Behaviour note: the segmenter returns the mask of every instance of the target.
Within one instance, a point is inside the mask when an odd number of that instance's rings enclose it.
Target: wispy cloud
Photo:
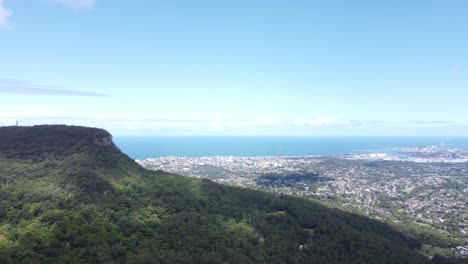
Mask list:
[[[220,116],[215,117],[179,115],[171,117],[169,113],[159,116],[151,112],[132,112],[127,109],[114,109],[106,111],[93,111],[93,109],[84,109],[78,111],[73,107],[65,107],[61,105],[32,105],[0,104],[0,125],[14,125],[18,119],[20,125],[55,124],[61,124],[76,125],[105,128],[116,135],[169,135],[192,136],[221,135],[250,136],[255,135],[278,136],[423,136],[466,136],[468,132],[468,120],[461,120],[457,122],[433,121],[428,120],[422,121],[415,120],[401,121],[369,120],[361,120],[325,117],[288,119],[266,118],[239,119]]]
[[[90,9],[94,7],[96,3],[96,0],[38,0],[41,1],[59,5],[65,8],[73,9],[75,10]],[[6,0],[0,0],[0,30],[6,30],[11,28],[10,18],[13,14],[12,10],[5,7]]]
[[[138,134],[143,135],[147,134],[160,135],[241,135],[273,130],[280,126],[279,120],[196,120],[172,119],[140,119],[113,117],[98,118],[94,117],[66,116],[53,115],[53,113],[49,113],[47,109],[38,109],[39,114],[35,115],[27,115],[26,111],[20,109],[8,108],[0,107],[0,125],[14,125],[17,119],[21,125],[59,124],[77,125],[95,127],[101,127],[120,134]]]
[[[427,121],[425,120],[412,120],[410,121],[409,122],[409,123],[418,124],[429,124],[427,125],[434,124],[450,124],[451,122],[446,121],[434,120],[430,121],[432,120]]]
[[[313,118],[299,117],[293,120],[292,123],[294,126],[301,127],[321,127],[337,125],[343,122],[332,117],[323,116],[321,117]]]
[[[48,0],[48,1],[53,3],[58,4],[64,7],[74,9],[89,9],[94,7],[96,3],[96,1],[94,0]]]
[[[9,9],[4,6],[4,4],[5,0],[0,0],[0,29],[7,29],[10,27],[9,20],[10,16],[14,13]]]
[[[40,95],[63,96],[75,96],[98,97],[110,97],[109,95],[100,93],[81,91],[62,89],[64,88],[50,86],[40,85],[24,82],[12,80],[0,80],[0,93],[15,94]]]

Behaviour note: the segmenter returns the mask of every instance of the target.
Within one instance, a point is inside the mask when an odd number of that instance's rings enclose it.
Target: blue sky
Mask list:
[[[60,123],[103,127],[118,135],[248,135],[353,136],[358,135],[399,136],[403,135],[468,136],[468,1],[388,0],[266,1],[262,0],[210,1],[179,0],[169,1],[51,0],[0,0],[0,125],[11,125],[18,119],[21,124]]]

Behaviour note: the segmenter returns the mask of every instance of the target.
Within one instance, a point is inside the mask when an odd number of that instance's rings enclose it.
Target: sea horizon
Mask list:
[[[419,147],[438,146],[443,148],[468,149],[468,137],[460,136],[443,137],[433,136],[116,136],[114,140],[117,146],[133,159],[143,159],[169,156],[186,157],[204,157],[225,156],[254,157],[281,156],[288,157],[311,156],[327,156],[353,154],[377,152],[390,153],[394,148],[403,147]]]

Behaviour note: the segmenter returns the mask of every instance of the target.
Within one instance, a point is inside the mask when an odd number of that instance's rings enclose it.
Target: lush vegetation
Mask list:
[[[146,171],[118,150],[109,140],[111,136],[106,131],[88,128],[59,126],[0,128],[0,263],[430,263],[429,259],[418,252],[422,244],[386,225],[361,216],[326,207],[313,201],[286,196],[279,196],[251,190],[223,186],[207,180],[197,180],[159,172]],[[444,263],[449,260],[437,256]]]

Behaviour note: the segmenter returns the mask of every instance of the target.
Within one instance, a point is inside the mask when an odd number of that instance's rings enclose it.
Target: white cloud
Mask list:
[[[34,84],[15,80],[4,80],[0,79],[0,93],[14,94],[27,95],[62,96],[75,96],[98,97],[111,97],[105,94],[92,92],[79,91],[73,90],[69,90],[58,87]]]
[[[156,134],[184,134],[188,135],[225,133],[232,134],[241,134],[252,130],[259,131],[267,131],[283,124],[281,120],[276,118],[266,119],[254,119],[248,120],[219,118],[213,119],[200,118],[170,117],[155,117],[148,113],[142,113],[138,115],[127,114],[123,114],[119,112],[94,112],[90,110],[73,111],[73,109],[62,109],[58,106],[31,106],[30,105],[0,105],[0,125],[11,125],[15,124],[15,120],[19,120],[20,125],[55,124],[64,124],[100,127],[123,134],[127,133]]]
[[[331,117],[321,117],[313,118],[309,119],[304,117],[298,117],[292,121],[292,125],[299,127],[308,127],[306,126],[313,127],[323,127],[328,126],[337,125],[340,121],[335,118]],[[346,123],[345,121],[341,121],[341,124],[342,122]]]
[[[307,118],[303,117],[297,117],[297,118],[293,120],[293,124],[294,126],[301,127],[306,126],[307,122]]]
[[[49,0],[49,1],[63,6],[67,8],[78,9],[88,9],[93,8],[96,2],[95,0]]]
[[[0,126],[12,126],[16,124],[16,120],[15,119],[11,119],[5,118],[5,119],[0,117]]]
[[[96,0],[41,0],[51,3],[60,5],[66,8],[75,9],[75,10],[84,9],[90,9],[94,7],[96,3]],[[9,18],[13,15],[13,11],[5,7],[4,3],[5,5],[6,0],[0,0],[0,30],[3,29],[10,29],[11,25],[10,26]]]
[[[330,117],[321,117],[314,119],[309,122],[310,125],[316,127],[328,126],[335,125],[338,121],[337,119]]]
[[[208,118],[204,116],[156,116],[151,112],[137,113],[119,112],[118,110],[98,111],[91,109],[77,109],[56,105],[44,105],[40,106],[24,105],[8,105],[2,104],[0,108],[0,126],[9,125],[14,125],[18,119],[20,125],[57,124],[79,125],[93,127],[100,127],[108,130],[115,135],[188,135],[192,136],[201,135],[253,135],[286,136],[290,135],[305,136],[373,136],[378,135],[382,136],[435,135],[449,136],[454,135],[467,135],[468,127],[465,122],[461,121],[455,123],[438,121],[379,121],[338,119],[331,117],[321,117],[311,118],[299,117],[295,119],[281,119],[275,118],[267,119],[237,119],[224,116],[218,116],[214,118]]]
[[[7,9],[4,5],[5,0],[0,0],[0,29],[7,29],[10,27],[9,20],[10,16],[14,13],[9,9]]]

